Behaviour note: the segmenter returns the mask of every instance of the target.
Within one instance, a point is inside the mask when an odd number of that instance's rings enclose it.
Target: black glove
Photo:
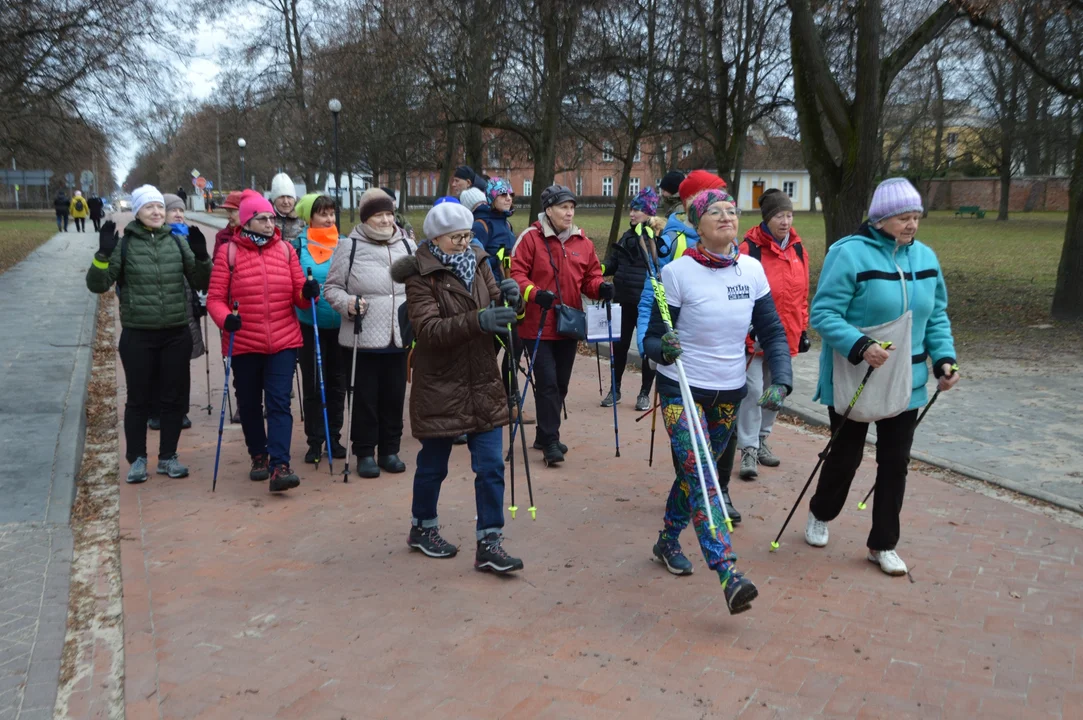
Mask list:
[[[105,222],[101,227],[99,234],[99,247],[98,254],[105,258],[109,258],[119,242],[119,235],[116,230],[116,226],[114,222],[110,220]]]
[[[517,305],[521,297],[520,290],[518,284],[514,279],[506,278],[499,283],[499,287],[504,301],[509,305],[513,307]]]
[[[533,301],[544,309],[548,310],[553,307],[556,297],[554,293],[546,290],[538,290],[533,295]]]
[[[496,307],[488,308],[479,312],[479,324],[482,330],[489,333],[497,333],[508,334],[508,325],[516,323],[516,314],[513,308],[498,306]]]
[[[223,328],[227,332],[238,332],[242,326],[240,315],[231,313],[226,317]]]
[[[305,299],[312,300],[318,298],[320,294],[320,286],[317,280],[310,277],[310,279],[306,280],[302,288],[302,295]]]
[[[614,299],[615,295],[615,288],[613,284],[608,282],[604,282],[599,285],[598,292],[599,300],[606,301],[610,301]]]
[[[800,337],[799,342],[798,349],[798,353],[805,353],[809,351],[811,347],[811,342],[808,336],[807,330],[803,330]]]
[[[198,261],[203,261],[209,258],[206,239],[201,230],[195,226],[189,226],[188,243],[195,257]]]
[[[201,303],[197,302],[193,304],[194,314],[197,319],[201,319],[207,315],[207,311],[206,306]]]

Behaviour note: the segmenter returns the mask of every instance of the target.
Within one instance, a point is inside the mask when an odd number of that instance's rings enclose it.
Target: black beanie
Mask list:
[[[685,179],[684,173],[676,170],[671,170],[662,179],[659,185],[660,189],[672,195],[678,195],[680,183]]]
[[[374,187],[365,191],[359,199],[358,208],[360,222],[364,223],[374,215],[380,212],[387,212],[394,213],[395,209],[394,201],[384,190]]]
[[[469,181],[473,184],[476,174],[473,169],[468,166],[463,165],[457,167],[454,172],[453,177]]]
[[[543,189],[541,196],[541,206],[543,211],[552,206],[556,205],[569,201],[576,202],[575,196],[571,189],[563,185],[555,184]]]
[[[772,188],[765,191],[761,196],[759,200],[759,204],[763,221],[767,222],[776,215],[782,212],[793,212],[793,205],[791,200],[788,195],[776,188]]]

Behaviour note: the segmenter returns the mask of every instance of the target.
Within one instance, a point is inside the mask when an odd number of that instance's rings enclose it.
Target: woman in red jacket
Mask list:
[[[523,299],[528,303],[524,320],[519,329],[526,353],[533,352],[543,309],[547,311],[534,366],[537,418],[535,448],[543,450],[546,466],[563,461],[568,448],[560,442],[560,410],[567,392],[578,344],[576,339],[560,335],[557,330],[557,307],[561,304],[582,311],[582,294],[594,299],[612,300],[615,296],[614,285],[603,281],[600,262],[593,244],[574,223],[576,200],[570,188],[553,184],[541,193],[542,214],[517,240],[512,255],[511,275],[520,287]]]
[[[791,199],[778,189],[767,189],[759,200],[763,222],[747,232],[739,253],[759,259],[766,274],[775,306],[785,331],[791,357],[810,348],[807,333],[809,318],[809,271],[808,260],[800,238],[793,228],[793,207]],[[748,393],[739,407],[736,436],[743,455],[738,477],[751,481],[758,475],[757,464],[775,468],[781,462],[770,450],[766,441],[772,430],[777,413],[759,406],[756,402],[765,387],[771,384],[771,376],[759,344],[748,340],[749,350],[753,355],[746,371]]]
[[[290,392],[298,350],[304,344],[295,308],[309,309],[320,288],[316,280],[305,282],[294,249],[283,240],[275,224],[275,212],[272,204],[255,191],[245,190],[239,204],[238,228],[217,251],[211,276],[207,307],[214,322],[226,332],[234,334],[232,365],[239,413],[247,447],[252,460],[250,479],[258,482],[270,478],[269,491],[280,492],[299,486],[299,479],[289,467],[292,430]],[[264,398],[267,406],[266,429],[263,417]],[[233,302],[238,302],[238,312],[232,312]]]

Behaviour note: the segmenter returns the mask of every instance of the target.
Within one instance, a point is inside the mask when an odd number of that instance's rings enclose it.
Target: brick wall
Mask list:
[[[999,207],[1000,191],[1000,181],[996,178],[958,178],[954,179],[936,179],[928,181],[930,210],[954,210],[961,206],[978,206],[987,211],[994,211]],[[1068,194],[1069,179],[1065,177],[1022,177],[1013,178],[1009,195],[1009,212],[1031,211],[1067,211],[1069,203]]]

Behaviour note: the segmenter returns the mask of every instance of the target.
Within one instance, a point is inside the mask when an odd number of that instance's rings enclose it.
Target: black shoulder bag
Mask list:
[[[557,333],[563,337],[582,341],[586,341],[586,313],[581,310],[565,305],[562,297],[559,274],[546,238],[542,232],[541,241],[545,246],[556,281],[556,286],[559,303],[555,308],[556,314],[556,325]]]

